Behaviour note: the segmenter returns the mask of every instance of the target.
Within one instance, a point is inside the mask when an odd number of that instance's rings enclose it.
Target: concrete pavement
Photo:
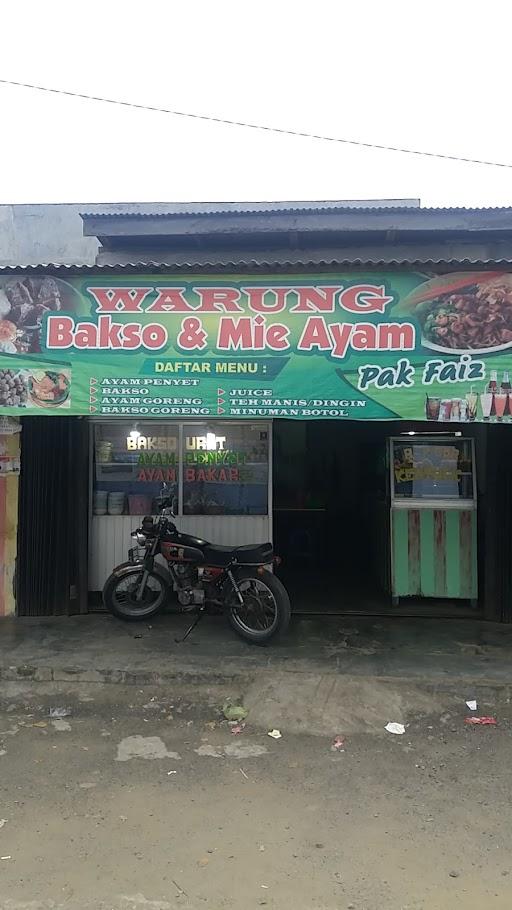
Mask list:
[[[254,724],[274,726],[276,716],[282,729],[293,734],[331,735],[342,729],[351,732],[380,731],[388,719],[405,723],[413,716],[447,712],[471,698],[506,703],[512,696],[510,670],[512,627],[479,622],[397,618],[343,617],[294,618],[287,638],[265,648],[252,647],[237,638],[222,617],[206,618],[184,644],[174,642],[187,626],[187,616],[163,615],[149,624],[126,624],[104,614],[69,618],[17,619],[0,621],[0,678],[3,684],[24,681],[57,686],[70,683],[103,685],[158,686],[170,692],[185,684],[200,687],[222,686],[250,707]]]
[[[3,680],[24,678],[152,684],[177,679],[202,682],[244,681],[270,669],[276,673],[294,672],[327,675],[419,680],[440,684],[459,679],[505,686],[509,684],[512,649],[512,626],[478,621],[391,617],[294,617],[287,637],[264,648],[247,645],[234,634],[223,617],[205,617],[186,643],[177,644],[174,638],[182,635],[190,620],[184,615],[165,615],[157,617],[150,623],[126,624],[104,613],[73,617],[25,618],[0,619],[0,676]]]

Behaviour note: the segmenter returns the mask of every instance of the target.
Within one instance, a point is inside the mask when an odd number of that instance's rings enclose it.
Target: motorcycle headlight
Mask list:
[[[142,533],[139,531],[133,531],[135,532],[131,532],[131,537],[135,539],[137,543],[137,545],[142,547],[146,545],[146,539],[147,541],[146,535]]]

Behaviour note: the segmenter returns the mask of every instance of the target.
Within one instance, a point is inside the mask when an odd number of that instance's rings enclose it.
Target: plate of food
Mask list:
[[[36,404],[42,407],[56,407],[61,406],[69,399],[70,389],[70,377],[68,371],[46,370],[33,370],[28,380],[29,394],[31,400]]]
[[[421,345],[436,351],[460,354],[468,351],[481,354],[504,350],[512,346],[512,273],[486,272],[471,272],[444,276],[427,281],[402,301],[396,311],[407,312],[419,321],[422,331]]]
[[[41,349],[41,334],[45,316],[58,311],[75,312],[80,305],[80,297],[76,289],[62,279],[49,276],[18,276],[12,277],[0,277],[0,352],[9,353],[39,353]]]

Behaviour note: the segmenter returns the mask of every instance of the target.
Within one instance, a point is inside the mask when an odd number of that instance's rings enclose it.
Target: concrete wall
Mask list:
[[[30,265],[56,263],[65,265],[80,264],[94,264],[98,246],[97,238],[84,238],[82,234],[82,221],[79,214],[83,207],[79,205],[0,205],[0,266],[11,265]]]
[[[99,245],[96,237],[83,237],[83,223],[79,213],[138,213],[142,212],[154,214],[165,213],[174,207],[169,203],[134,203],[106,204],[74,203],[68,204],[0,205],[0,266],[12,265],[19,266],[44,264],[75,265],[94,265]]]

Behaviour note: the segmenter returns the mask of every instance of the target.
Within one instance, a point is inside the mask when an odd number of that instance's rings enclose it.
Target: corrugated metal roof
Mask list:
[[[0,205],[0,268],[21,271],[34,268],[42,271],[67,266],[75,270],[88,265],[94,269],[99,244],[94,231],[121,235],[125,248],[115,263],[100,251],[100,265],[113,264],[118,270],[151,268],[192,270],[201,268],[230,269],[334,267],[351,265],[402,266],[419,264],[508,263],[512,250],[512,208],[420,208],[417,200],[321,200],[316,201],[181,203],[127,203],[31,205]],[[402,240],[409,241],[416,230],[436,228],[445,236],[450,225],[459,233],[457,249],[451,241],[435,246],[417,241],[412,249],[405,249]],[[402,230],[404,235],[388,235],[383,243],[361,237],[355,249],[350,249],[348,243],[331,235],[337,221],[348,235],[354,227],[363,234],[370,228],[381,232]],[[332,237],[320,246],[290,239],[304,225],[304,234],[313,229]],[[151,235],[165,235],[168,228],[170,237],[188,236],[189,243],[159,242],[160,251],[151,243]],[[277,221],[276,236],[258,245],[251,233],[271,233]],[[84,223],[78,213],[86,208],[89,213],[90,236],[83,236]],[[211,242],[210,234],[231,234],[231,242]],[[490,241],[473,243],[474,231],[486,232]],[[187,214],[191,224],[183,224]],[[146,239],[139,245],[138,236]]]
[[[181,246],[187,241],[193,257],[195,247],[209,248],[214,259],[221,243],[226,253],[226,245],[238,247],[234,255],[238,256],[241,245],[254,247],[257,242],[273,248],[271,255],[277,254],[292,241],[298,247],[315,245],[325,247],[346,246],[348,239],[372,243],[378,234],[388,247],[398,239],[402,240],[423,237],[468,240],[477,236],[498,239],[512,236],[512,207],[488,210],[461,209],[381,208],[339,208],[332,209],[288,210],[192,214],[183,212],[179,214],[136,215],[101,213],[83,217],[84,235],[97,237],[105,248],[118,250],[132,248],[132,255],[140,256],[142,249],[151,251],[143,253],[141,258],[158,256],[157,250],[171,252],[160,252],[161,257],[175,254],[177,240]],[[482,248],[469,254],[480,258],[495,252]],[[420,257],[429,258],[429,250],[420,250]],[[360,254],[372,258],[374,251],[366,250]],[[322,253],[320,248],[311,252],[313,258]],[[387,249],[378,252],[385,257],[389,254]],[[440,254],[449,256],[451,252],[442,250]],[[395,248],[394,255],[400,259],[400,254]]]
[[[270,214],[276,212],[288,214],[290,213],[349,210],[366,211],[391,210],[416,209],[420,207],[420,199],[387,199],[370,200],[319,200],[313,201],[215,202],[210,203],[198,202],[139,204],[129,212],[130,204],[125,204],[121,206],[105,205],[105,212],[98,211],[99,206],[93,211],[84,211],[80,213],[83,218],[118,218],[122,217],[145,218],[154,218],[185,215],[260,214]],[[140,210],[147,207],[147,211]]]
[[[149,212],[132,211],[118,212],[80,212],[82,218],[108,219],[116,220],[124,218],[141,219],[164,219],[169,217],[188,216],[273,214],[299,214],[305,212],[320,213],[341,212],[355,212],[362,214],[385,212],[389,214],[399,213],[406,215],[413,212],[420,215],[449,214],[512,213],[512,207],[422,207],[418,204],[410,204],[405,200],[403,204],[392,201],[388,204],[381,201],[371,204],[366,201],[360,204],[346,202],[284,203],[213,204],[209,206],[184,204],[179,209],[178,204],[167,211]],[[417,203],[416,199],[410,203]]]
[[[239,271],[243,269],[303,269],[330,268],[338,270],[342,268],[428,268],[445,267],[462,268],[471,266],[480,267],[512,267],[512,256],[508,258],[474,259],[469,258],[409,259],[340,259],[322,258],[315,260],[259,260],[254,259],[198,262],[193,261],[180,263],[148,260],[140,262],[129,262],[122,264],[82,265],[63,265],[52,263],[23,266],[0,266],[0,273],[12,273],[43,272],[47,270],[55,272],[75,273],[153,271],[161,272],[168,270],[172,272],[202,270],[207,269],[229,271]]]

